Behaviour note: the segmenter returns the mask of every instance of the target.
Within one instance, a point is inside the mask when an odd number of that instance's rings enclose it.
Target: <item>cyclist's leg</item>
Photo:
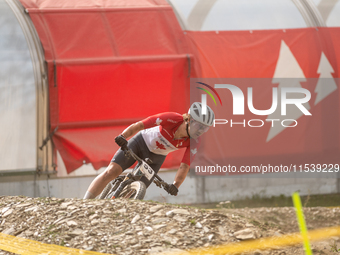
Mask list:
[[[110,163],[106,169],[93,180],[88,189],[84,197],[84,199],[89,199],[94,198],[100,194],[107,184],[121,174],[123,170],[121,166],[119,164],[112,162],[110,162]]]
[[[113,180],[120,175],[122,171],[132,166],[135,161],[132,157],[126,158],[123,151],[120,148],[113,157],[110,163],[103,173],[99,174],[92,182],[89,187],[83,199],[89,199],[94,198],[99,195],[108,183]],[[138,151],[138,141],[133,136],[128,143],[128,147],[135,152]]]

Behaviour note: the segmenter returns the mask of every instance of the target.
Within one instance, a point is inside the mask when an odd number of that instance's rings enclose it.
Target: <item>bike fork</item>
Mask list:
[[[131,179],[130,178],[129,173],[120,184],[116,190],[114,192],[111,198],[112,199],[114,199],[119,196],[122,191],[125,187],[127,185],[134,181]]]

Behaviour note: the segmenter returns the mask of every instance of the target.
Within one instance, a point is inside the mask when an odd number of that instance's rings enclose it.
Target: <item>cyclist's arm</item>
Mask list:
[[[140,131],[144,129],[144,124],[140,121],[138,122],[137,122],[133,124],[132,124],[123,131],[122,134],[126,139],[134,135]]]
[[[190,167],[185,163],[181,163],[179,169],[176,174],[175,179],[173,183],[177,188],[179,188],[181,184],[182,184],[186,177],[189,171]]]

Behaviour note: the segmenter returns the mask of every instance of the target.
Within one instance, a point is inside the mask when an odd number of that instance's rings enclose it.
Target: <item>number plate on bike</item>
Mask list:
[[[145,177],[149,180],[151,180],[154,175],[155,174],[153,170],[149,165],[144,162],[143,163],[140,168],[140,170],[144,173]]]

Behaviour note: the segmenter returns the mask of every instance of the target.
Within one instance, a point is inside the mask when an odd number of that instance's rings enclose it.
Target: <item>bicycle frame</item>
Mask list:
[[[139,180],[144,176],[149,180],[153,180],[153,182],[159,187],[163,187],[164,189],[169,186],[168,185],[165,181],[160,178],[157,173],[155,173],[148,163],[136,155],[132,150],[127,147],[121,149],[125,152],[125,156],[132,156],[138,163],[131,173],[127,174],[126,176],[115,191],[114,192],[112,196],[112,199],[118,197],[125,187],[131,183]]]

